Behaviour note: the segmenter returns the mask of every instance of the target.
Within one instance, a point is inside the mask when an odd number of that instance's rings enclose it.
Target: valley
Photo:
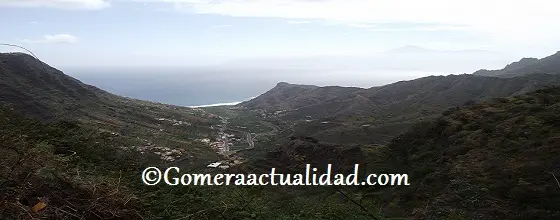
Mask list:
[[[558,186],[555,178],[560,170],[558,159],[560,76],[557,72],[530,72],[528,68],[547,70],[560,62],[559,53],[541,60],[522,61],[508,66],[504,72],[493,71],[509,77],[482,76],[478,74],[432,76],[370,88],[300,85],[283,82],[254,99],[232,106],[190,108],[121,97],[83,83],[25,54],[0,54],[0,147],[0,218],[29,216],[56,219],[82,217],[88,219],[333,219],[554,219],[560,218]],[[147,186],[138,181],[138,174],[146,167],[178,167],[191,173],[266,173],[272,168],[285,173],[300,172],[308,164],[321,167],[335,163],[337,171],[348,172],[357,162],[365,173],[410,173],[411,187],[378,187],[370,186],[348,187],[180,186]],[[25,210],[37,203],[38,199],[49,198],[48,208],[41,212],[29,213]],[[514,70],[531,73],[509,78]]]

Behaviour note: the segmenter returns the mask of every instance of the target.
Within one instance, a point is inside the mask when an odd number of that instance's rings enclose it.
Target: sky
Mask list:
[[[553,0],[520,1],[516,0],[286,0],[0,0],[0,42],[21,45],[31,50],[49,64],[59,67],[165,66],[248,65],[299,60],[313,60],[317,66],[321,57],[323,63],[344,57],[348,60],[366,59],[383,54],[389,54],[397,48],[409,48],[420,47],[427,52],[435,50],[464,55],[482,56],[472,51],[484,52],[489,57],[495,57],[496,61],[486,66],[497,67],[524,57],[543,57],[560,50],[560,4]],[[400,64],[405,66],[414,59],[406,58]],[[0,51],[13,51],[18,49],[2,47]],[[377,63],[382,63],[387,60],[386,56]],[[439,53],[445,58],[449,54]]]

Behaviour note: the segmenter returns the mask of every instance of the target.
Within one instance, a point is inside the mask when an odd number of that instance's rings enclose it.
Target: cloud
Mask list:
[[[411,28],[407,30],[425,31],[448,30],[467,30],[483,34],[505,41],[536,40],[544,39],[555,40],[560,36],[560,29],[552,28],[560,25],[560,4],[555,0],[535,0],[531,1],[521,0],[464,0],[458,1],[438,0],[298,0],[197,0],[143,0],[154,2],[172,3],[178,9],[197,14],[212,14],[236,17],[260,17],[283,18],[293,20],[324,20],[330,22],[341,22],[351,24],[358,24],[363,27],[369,25],[395,23],[409,23],[436,24],[440,26]],[[398,30],[404,28],[395,28],[385,27],[378,30]]]
[[[291,21],[287,21],[287,23],[292,24],[307,24],[312,23],[312,21],[298,20],[289,20]]]
[[[376,24],[360,23],[347,23],[349,24],[345,24],[348,26],[358,28],[363,28],[370,29],[379,27],[380,26]]]
[[[110,0],[0,0],[0,7],[45,7],[49,8],[70,9],[86,9],[91,10],[98,9],[102,9],[110,6]]]
[[[211,27],[213,28],[228,28],[233,26],[228,24],[224,24],[222,25],[217,25]]]
[[[467,31],[472,30],[472,28],[468,26],[448,25],[422,25],[406,27],[382,27],[378,25],[370,25],[356,26],[350,25],[353,27],[360,27],[367,28],[373,31]]]
[[[49,44],[56,44],[65,43],[69,44],[77,42],[78,38],[72,35],[66,34],[59,34],[55,35],[44,35],[42,39],[34,39],[36,40],[25,39],[21,40],[26,43],[30,43]]]
[[[373,23],[363,22],[359,23],[347,22],[335,22],[329,21],[327,22],[322,22],[322,24],[329,26],[337,25],[340,26],[345,26],[355,28],[359,28],[368,29],[374,31],[462,31],[471,30],[472,27],[465,25],[443,24],[432,24],[412,23],[414,22],[406,23]]]

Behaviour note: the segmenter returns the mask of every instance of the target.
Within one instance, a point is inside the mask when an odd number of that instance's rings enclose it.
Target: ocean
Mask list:
[[[279,82],[286,82],[298,84],[309,84],[323,86],[329,85],[362,87],[366,88],[383,85],[401,80],[408,80],[424,76],[441,74],[418,71],[377,70],[373,71],[339,71],[319,69],[261,68],[257,69],[210,67],[140,68],[134,67],[126,68],[122,67],[116,68],[87,68],[81,67],[61,69],[67,74],[78,79],[84,83],[89,84],[118,95],[139,99],[183,106],[198,106],[224,104],[233,104],[250,99],[259,95],[274,87]]]

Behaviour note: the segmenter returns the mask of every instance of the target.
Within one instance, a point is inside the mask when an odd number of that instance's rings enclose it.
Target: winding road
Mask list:
[[[246,135],[246,141],[248,145],[248,148],[232,151],[231,150],[231,154],[234,154],[241,151],[253,149],[255,148],[255,143],[256,138],[260,136],[273,135],[277,134],[280,130],[279,127],[268,122],[263,121],[259,121],[259,123],[272,129],[270,131],[262,133],[256,134],[246,131],[235,129],[229,128],[225,129],[228,130],[245,133]]]

